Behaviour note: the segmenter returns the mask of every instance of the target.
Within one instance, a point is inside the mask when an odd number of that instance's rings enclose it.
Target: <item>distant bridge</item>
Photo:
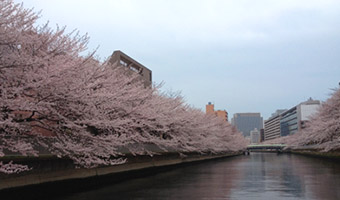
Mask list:
[[[247,146],[247,150],[246,155],[248,152],[248,155],[250,151],[258,151],[275,152],[282,152],[283,148],[284,148],[287,146],[283,144],[259,144],[257,145],[249,145]]]

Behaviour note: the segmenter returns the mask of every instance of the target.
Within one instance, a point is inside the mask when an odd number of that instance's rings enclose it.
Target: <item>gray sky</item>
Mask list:
[[[229,113],[229,120],[235,112],[260,112],[265,120],[277,109],[290,108],[310,97],[325,101],[329,96],[331,89],[337,87],[340,80],[340,0],[183,0],[36,0],[24,0],[24,6],[42,12],[39,24],[49,21],[51,27],[66,26],[68,30],[78,29],[81,34],[89,33],[90,38],[89,51],[99,46],[97,53],[100,58],[104,59],[111,55],[114,50],[121,50],[153,71],[153,79],[156,83],[165,82],[164,90],[181,91],[187,103],[197,108],[205,109],[205,104],[210,101],[214,103],[216,109],[226,109]]]

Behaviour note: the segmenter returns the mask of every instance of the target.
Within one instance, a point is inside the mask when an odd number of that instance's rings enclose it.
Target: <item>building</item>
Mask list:
[[[297,107],[295,106],[282,114],[280,117],[280,132],[281,130],[280,136],[284,136],[291,135],[297,132],[298,130],[298,118]]]
[[[261,142],[260,139],[260,133],[258,129],[256,127],[254,130],[250,131],[250,136],[251,142],[252,144],[256,144]]]
[[[123,68],[128,69],[133,72],[137,73],[141,76],[145,86],[150,87],[151,87],[152,83],[152,71],[144,66],[138,62],[121,51],[119,50],[115,51],[114,51],[109,60],[109,63],[116,65],[120,67],[125,67]]]
[[[210,101],[206,106],[206,114],[211,114],[215,115],[220,118],[224,120],[224,121],[228,121],[228,112],[225,110],[219,110],[215,111],[214,108],[214,103],[213,105]]]
[[[310,98],[310,99],[297,105],[293,107],[288,110],[277,110],[269,119],[265,121],[264,126],[264,134],[265,140],[269,140],[274,139],[279,137],[291,135],[304,128],[305,122],[308,121],[311,116],[316,113],[321,104],[319,100],[314,100]]]
[[[264,128],[260,129],[260,142],[263,142],[265,140],[264,137],[264,129],[262,129]]]
[[[280,126],[281,116],[282,113],[287,111],[287,109],[280,109],[282,110],[278,110],[274,113],[272,115],[268,120],[265,120],[264,125],[264,140],[268,140],[277,138],[281,136],[281,130]]]
[[[281,114],[280,126],[281,132],[281,136],[284,136],[291,135],[304,128],[305,122],[309,120],[309,116],[310,117],[317,112],[321,104],[320,101],[311,99],[310,97],[310,99],[304,102],[303,102],[296,106]]]
[[[233,115],[232,122],[231,120],[232,124],[233,125],[237,128],[239,132],[243,132],[242,133],[245,137],[250,136],[250,131],[254,130],[256,127],[258,131],[259,130],[263,128],[263,118],[262,118],[260,113],[236,113]]]

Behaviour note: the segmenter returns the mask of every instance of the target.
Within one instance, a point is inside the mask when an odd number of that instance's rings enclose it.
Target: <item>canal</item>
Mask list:
[[[199,163],[183,166],[160,173],[140,178],[125,180],[118,184],[114,184],[84,192],[76,193],[66,196],[61,196],[60,199],[67,200],[111,200],[115,199],[119,200],[126,199],[168,199],[179,200],[177,199],[194,200],[198,199],[210,200],[219,199],[217,200],[231,199],[240,200],[244,199],[259,200],[269,199],[274,200],[298,200],[302,199],[315,200],[340,200],[340,165],[339,161],[334,161],[289,154],[263,153],[252,153],[248,156],[240,156]]]

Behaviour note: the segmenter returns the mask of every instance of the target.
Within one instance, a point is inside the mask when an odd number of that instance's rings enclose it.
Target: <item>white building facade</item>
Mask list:
[[[250,131],[250,136],[251,142],[252,144],[256,144],[261,142],[260,137],[260,132],[256,127],[254,130]]]

